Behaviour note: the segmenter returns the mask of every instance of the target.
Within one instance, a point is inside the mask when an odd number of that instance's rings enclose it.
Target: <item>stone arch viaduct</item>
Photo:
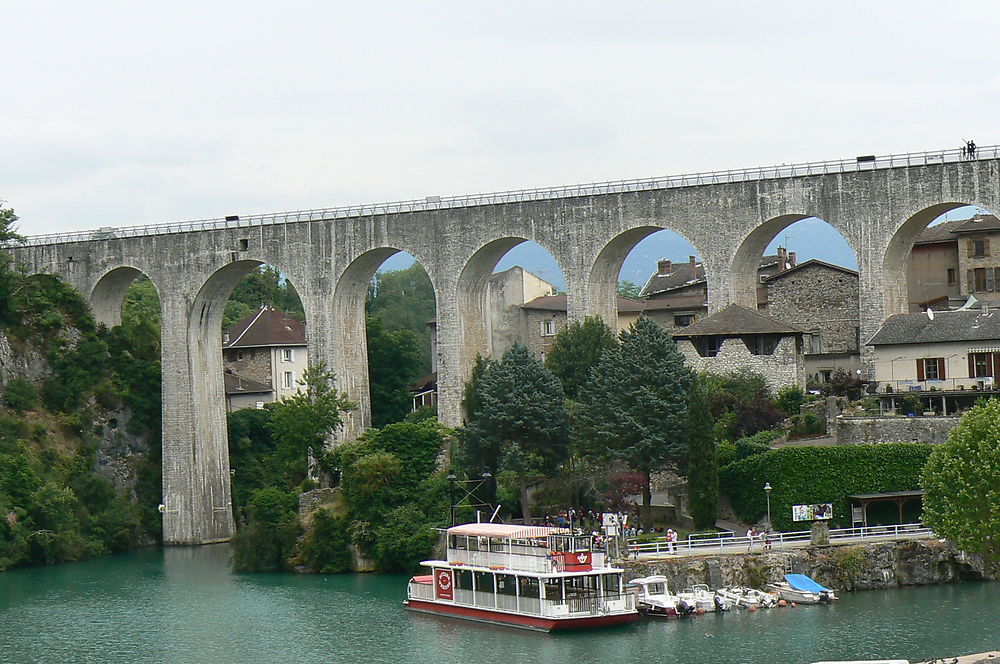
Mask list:
[[[162,362],[164,542],[171,544],[198,544],[228,539],[233,532],[221,358],[221,319],[230,289],[251,269],[264,262],[284,271],[302,298],[307,318],[310,362],[324,361],[337,372],[340,387],[361,407],[348,417],[346,436],[356,436],[370,421],[364,309],[368,282],[382,261],[398,251],[410,252],[427,269],[437,297],[439,418],[450,426],[461,423],[460,393],[477,353],[486,350],[485,295],[487,279],[503,254],[524,240],[536,241],[552,254],[566,278],[570,318],[596,314],[614,321],[616,280],[623,261],[637,242],[655,231],[669,228],[687,239],[701,256],[708,275],[711,311],[735,302],[754,308],[756,264],[767,244],[787,225],[814,215],[834,226],[852,247],[859,262],[862,336],[870,336],[887,314],[906,311],[905,263],[915,237],[940,213],[967,204],[1000,211],[1000,148],[981,148],[974,159],[955,151],[890,156],[567,187],[259,216],[32,237],[14,252],[30,273],[54,273],[88,297],[99,323],[118,324],[124,292],[138,274],[149,276],[159,292],[162,310]]]

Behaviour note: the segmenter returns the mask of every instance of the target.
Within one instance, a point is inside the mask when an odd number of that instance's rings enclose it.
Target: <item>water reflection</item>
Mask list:
[[[703,662],[792,663],[831,659],[903,657],[917,660],[996,648],[995,630],[1000,618],[997,585],[980,583],[845,594],[837,604],[702,616],[692,620],[650,621],[619,629],[574,634],[546,635],[406,612],[401,605],[406,577],[395,575],[306,576],[289,574],[235,575],[228,570],[228,545],[139,551],[98,560],[55,567],[24,569],[0,574],[0,662],[334,662],[397,663],[592,662]]]

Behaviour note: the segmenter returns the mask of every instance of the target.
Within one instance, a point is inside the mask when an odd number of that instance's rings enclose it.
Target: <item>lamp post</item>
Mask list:
[[[763,488],[766,496],[767,506],[767,522],[768,532],[773,531],[773,527],[771,519],[770,500],[770,496],[772,489],[771,485],[767,481]]]
[[[447,477],[449,484],[450,521],[451,527],[455,526],[455,509],[454,490],[455,482],[457,478],[455,474],[452,471]]]

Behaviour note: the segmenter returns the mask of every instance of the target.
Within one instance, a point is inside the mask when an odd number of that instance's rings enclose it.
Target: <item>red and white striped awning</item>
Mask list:
[[[447,530],[449,535],[464,535],[486,537],[521,539],[541,538],[553,534],[571,533],[569,529],[565,528],[534,526],[514,524],[480,523],[471,523],[452,527]]]

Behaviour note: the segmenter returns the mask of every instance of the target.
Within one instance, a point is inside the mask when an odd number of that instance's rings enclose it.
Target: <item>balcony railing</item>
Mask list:
[[[447,209],[665,189],[884,169],[897,167],[930,165],[967,161],[1000,159],[1000,146],[983,146],[976,149],[975,155],[971,157],[962,149],[958,149],[885,155],[869,155],[856,158],[705,172],[542,188],[534,188],[445,197],[437,196],[400,201],[285,212],[133,226],[31,236],[27,240],[27,245],[41,245],[210,230],[227,229]]]

